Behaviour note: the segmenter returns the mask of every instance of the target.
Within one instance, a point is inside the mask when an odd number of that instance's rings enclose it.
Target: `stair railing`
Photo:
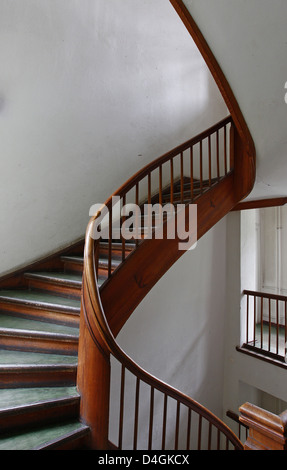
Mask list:
[[[182,448],[213,449],[229,448],[242,449],[242,444],[234,433],[220,420],[203,406],[179,391],[156,378],[141,368],[129,357],[119,347],[108,324],[102,304],[97,277],[101,274],[99,262],[100,239],[95,238],[95,224],[102,216],[103,211],[101,208],[90,221],[87,229],[85,246],[81,322],[85,326],[79,330],[84,332],[86,327],[88,332],[80,342],[78,384],[80,392],[85,398],[81,405],[81,417],[92,429],[92,447],[100,449],[107,449],[109,445],[109,407],[111,383],[111,356],[121,365],[118,416],[118,432],[116,448],[138,448],[138,445],[151,450],[154,445],[163,449],[170,445],[169,428],[174,429],[174,449]],[[141,201],[156,202],[163,204],[164,200],[186,204],[193,202],[233,172],[233,136],[235,131],[231,117],[227,117],[216,125],[156,160],[139,172],[110,197],[104,206],[107,210],[109,225],[108,232],[108,279],[110,283],[113,276],[112,261],[112,248],[113,240],[111,228],[115,218],[113,211],[113,197],[117,196],[123,206],[130,200],[130,191],[134,190],[135,204],[140,204],[139,187],[146,179],[146,194]],[[142,389],[149,387],[149,399],[148,412],[149,418],[148,433],[146,445],[142,443],[142,437],[138,437]],[[133,437],[127,442],[124,430],[125,403],[131,393],[134,397]],[[159,426],[155,404],[162,399],[161,434],[161,443],[154,443],[153,436],[158,433]],[[127,372],[134,377],[135,389],[126,393],[126,378]],[[100,382],[97,393],[91,396],[89,383],[94,382],[96,376]],[[122,263],[126,258],[125,239],[121,233]],[[171,403],[174,403],[174,420],[171,425]],[[152,186],[153,175],[157,171],[157,184]],[[164,181],[164,167],[167,163],[169,171]],[[194,436],[195,420],[198,431]],[[135,243],[141,243],[140,237]],[[186,428],[184,436],[182,427]]]
[[[199,403],[150,374],[134,362],[118,345],[109,327],[102,307],[99,289],[95,273],[95,250],[99,250],[99,244],[95,244],[91,236],[93,228],[91,220],[87,230],[87,241],[85,249],[85,263],[83,293],[84,302],[82,307],[84,318],[90,332],[102,355],[108,360],[110,354],[120,365],[120,374],[118,422],[118,442],[111,447],[120,450],[126,448],[135,450],[139,448],[151,450],[154,444],[154,429],[156,417],[155,412],[155,394],[157,394],[157,404],[159,399],[158,393],[162,395],[162,420],[160,441],[155,449],[170,449],[170,442],[168,442],[167,425],[171,426],[174,432],[174,449],[184,449],[188,450],[192,447],[198,449],[226,449],[243,450],[243,445],[237,437],[221,420]],[[126,393],[126,376],[128,371],[133,377],[135,382],[134,397],[134,408],[130,408],[130,397],[128,401],[128,416],[133,415],[133,432],[129,442],[125,439],[124,428],[124,411],[127,404]],[[139,431],[142,427],[139,420],[142,396],[141,392],[142,386],[149,386],[149,404],[145,412],[149,417],[149,421],[147,433],[147,442],[143,444],[142,439],[139,443]],[[175,412],[172,423],[170,408],[167,404],[173,400]],[[185,414],[183,431],[180,420]],[[97,436],[94,443],[95,448],[99,448]],[[198,432],[194,435],[195,419]],[[107,440],[105,449],[112,445]],[[98,425],[95,432],[99,432]]]
[[[143,204],[150,206],[157,204],[161,207],[168,203],[176,208],[177,204],[195,203],[196,199],[230,173],[233,169],[234,160],[232,140],[235,131],[232,119],[228,116],[205,131],[150,163],[133,176],[110,197],[100,209],[96,205],[94,224],[92,235],[94,239],[107,239],[108,247],[107,257],[108,279],[110,278],[115,268],[112,257],[112,245],[114,240],[121,244],[121,261],[125,260],[129,252],[126,249],[129,238],[135,241],[137,247],[145,237],[151,236],[151,231],[144,233],[143,228],[143,216],[140,212]],[[130,232],[125,226],[127,219],[125,208],[138,208],[135,219],[137,223]],[[97,275],[100,274],[101,266],[96,265]]]

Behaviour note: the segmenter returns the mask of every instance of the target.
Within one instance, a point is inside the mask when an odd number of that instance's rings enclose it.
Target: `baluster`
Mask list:
[[[162,165],[160,165],[159,170],[159,204],[162,205]]]
[[[112,276],[111,275],[112,269],[112,205],[109,209],[109,227],[108,246],[108,277]]]
[[[285,343],[284,341],[285,349],[284,355],[286,358],[287,347],[286,349],[287,337],[287,301],[285,300],[285,326],[284,330],[285,328]]]
[[[246,344],[248,344],[249,340],[249,294],[247,294],[247,307],[246,322],[247,320],[246,327]]]
[[[212,424],[210,421],[209,425],[208,438],[208,450],[211,450],[212,434]]]
[[[190,186],[191,194],[191,200],[193,203],[194,193],[194,188],[193,171],[193,147],[191,147],[190,150],[190,182],[191,188]]]
[[[217,129],[216,134],[216,148],[217,164],[217,178],[219,182],[220,176],[220,170],[219,153],[219,132]]]
[[[177,405],[176,420],[175,437],[175,450],[178,450],[178,445],[179,433],[180,415],[180,403],[178,400]]]
[[[201,195],[203,191],[203,163],[202,146],[202,139],[200,142],[200,191]]]
[[[190,408],[188,408],[188,415],[187,432],[186,449],[186,450],[190,450],[190,444],[191,428],[191,413],[192,413]]]
[[[262,296],[261,298],[261,349],[263,349],[263,300],[264,300]]]
[[[135,407],[135,411],[134,430],[134,435],[133,450],[136,450],[137,448],[137,444],[138,428],[138,424],[139,406],[139,398],[140,384],[140,380],[137,376],[136,386],[136,390]]]
[[[162,435],[162,450],[165,450],[166,431],[167,413],[167,400],[168,398],[166,394],[164,396],[164,401],[163,418]]]
[[[180,159],[180,164],[181,170],[180,170],[181,188],[181,202],[183,205],[184,199],[184,175],[183,158],[183,152],[181,152]]]
[[[122,233],[122,229],[121,231],[121,235],[122,253],[122,261],[126,260],[125,259],[125,238]],[[125,193],[122,199],[122,207],[125,207],[126,203],[126,195]],[[122,223],[123,225],[126,219],[125,215],[123,215],[122,220],[121,229],[122,227]]]
[[[255,348],[256,340],[256,296],[254,296],[254,317],[253,334],[253,345]]]
[[[276,354],[278,354],[279,350],[279,302],[277,298],[276,303]]]
[[[137,247],[139,243],[139,231],[141,224],[141,215],[139,207],[139,184],[137,181],[135,192],[136,190],[135,197],[135,203],[137,207],[136,226],[136,238],[135,242]]]
[[[148,446],[148,450],[151,450],[152,448],[152,443],[153,425],[154,406],[154,387],[151,387],[150,402],[150,411],[149,430],[149,437]]]
[[[269,333],[268,331],[269,336],[268,341],[268,350],[270,353],[271,347],[271,299],[268,299],[269,313]]]
[[[174,188],[174,182],[173,165],[173,158],[171,158],[170,161],[170,193],[170,203],[173,204]]]
[[[124,407],[124,403],[125,385],[125,367],[122,363],[121,374],[121,383],[120,402],[120,409],[119,428],[119,442],[118,446],[120,450],[122,450],[123,430]]]
[[[226,124],[224,127],[224,161],[225,171],[225,175],[227,175],[227,137]]]
[[[211,187],[211,178],[212,180],[211,173],[212,169],[211,168],[211,137],[209,134],[208,139],[208,158],[209,164],[208,162],[209,168],[209,187]]]
[[[220,450],[221,448],[221,433],[219,429],[217,431],[217,450]]]
[[[200,414],[199,416],[198,433],[198,450],[201,450],[201,442],[202,426],[202,417]]]
[[[149,172],[148,175],[148,204],[151,204],[151,172]]]

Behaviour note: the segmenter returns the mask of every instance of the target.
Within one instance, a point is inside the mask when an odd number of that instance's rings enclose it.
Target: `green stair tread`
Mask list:
[[[48,426],[42,428],[38,428],[31,431],[27,432],[20,433],[16,435],[7,436],[0,438],[0,450],[31,450],[36,449],[47,444],[51,441],[61,438],[70,433],[75,431],[79,431],[86,428],[86,427],[78,421],[67,422],[67,423]]]
[[[23,366],[27,367],[31,366],[56,365],[70,365],[74,366],[77,365],[77,356],[70,356],[53,354],[41,353],[27,352],[12,350],[7,350],[3,349],[5,350],[0,350],[0,367],[9,366]]]
[[[39,278],[49,280],[68,282],[78,285],[82,285],[82,275],[80,275],[75,273],[53,272],[42,272],[39,271],[35,272],[27,272],[25,275],[28,277]]]
[[[75,299],[71,298],[58,296],[56,295],[39,292],[31,290],[0,290],[0,301],[2,299],[18,301],[25,303],[32,303],[33,305],[50,307],[48,306],[73,309],[79,311],[80,309],[80,300]]]
[[[0,411],[14,407],[22,406],[26,405],[30,405],[43,402],[65,398],[73,398],[79,396],[76,387],[36,387],[34,388],[30,388],[0,389]]]
[[[0,315],[0,330],[3,328],[7,329],[24,330],[29,331],[51,333],[64,335],[79,336],[79,327],[71,327],[63,325],[52,323],[45,322],[23,318],[18,317],[10,315]]]
[[[80,287],[82,284],[82,276],[81,274],[65,272],[27,272],[25,275],[27,278],[43,280],[61,283],[70,283],[71,285],[75,285],[75,287]],[[98,281],[99,285],[103,283],[105,279],[100,277]]]

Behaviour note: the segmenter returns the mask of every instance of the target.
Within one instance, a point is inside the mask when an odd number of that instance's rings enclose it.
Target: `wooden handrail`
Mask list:
[[[135,239],[136,250],[126,259],[126,241],[120,232],[119,238],[122,249],[122,261],[116,269],[112,269],[112,248],[111,225],[113,218],[113,197],[118,196],[122,205],[130,201],[130,193],[134,193],[132,200],[137,206],[145,202],[157,202],[161,204],[166,200],[172,204],[177,202],[186,204],[186,211],[190,203],[197,203],[200,208],[198,234],[198,239],[249,193],[253,186],[255,177],[255,149],[250,133],[229,85],[202,35],[180,0],[169,0],[176,8],[199,48],[216,81],[230,111],[231,115],[195,137],[155,160],[140,170],[110,196],[89,222],[86,234],[81,312],[78,376],[78,388],[81,395],[81,418],[91,427],[92,447],[96,449],[106,449],[110,447],[108,434],[109,420],[109,404],[111,372],[110,357],[114,357],[121,365],[119,426],[118,449],[123,447],[123,431],[126,369],[136,378],[134,436],[133,448],[137,447],[140,386],[142,382],[150,386],[150,396],[148,448],[153,448],[153,435],[155,391],[160,392],[164,398],[162,448],[165,449],[168,398],[176,401],[175,431],[175,450],[179,444],[179,430],[181,406],[188,408],[188,427],[185,447],[189,448],[191,436],[191,412],[197,413],[198,419],[197,448],[202,449],[202,438],[203,418],[208,422],[208,450],[212,445],[212,427],[217,429],[217,449],[221,448],[220,435],[225,435],[227,449],[229,441],[236,449],[243,449],[242,444],[235,434],[220,420],[207,409],[189,397],[153,376],[139,366],[121,350],[115,339],[117,333],[133,310],[155,283],[179,257],[177,239],[164,244],[157,240]],[[108,243],[108,280],[98,289],[98,268],[99,240],[93,240],[93,228],[104,207],[108,209],[109,230]],[[123,293],[123,282],[129,283],[132,294],[127,301]],[[147,264],[147,255],[155,261],[157,269],[152,272]],[[144,194],[140,194],[140,185],[143,181],[146,187]],[[156,188],[151,185],[154,175],[158,178]],[[169,175],[165,181],[163,169],[167,167]],[[159,258],[163,244],[166,256]],[[140,274],[136,269],[140,262],[141,266]],[[176,174],[176,163],[181,168]],[[227,147],[231,151],[227,157]]]
[[[243,294],[245,295],[249,295],[261,298],[263,298],[281,301],[287,301],[287,296],[275,294],[267,293],[258,291],[248,290],[243,290]]]
[[[94,254],[95,244],[91,235],[92,229],[92,220],[90,222],[87,229],[85,251],[85,261],[83,295],[83,311],[85,319],[90,331],[94,336],[95,331],[99,332],[102,342],[102,350],[104,355],[111,354],[119,361],[122,366],[122,371],[127,370],[133,374],[136,378],[139,387],[139,381],[143,382],[149,385],[152,391],[157,390],[166,396],[176,400],[179,411],[180,404],[186,406],[189,410],[197,413],[201,419],[203,418],[207,420],[210,426],[214,426],[218,432],[218,440],[221,433],[226,439],[226,446],[229,442],[236,450],[242,450],[242,444],[235,434],[218,418],[206,408],[186,395],[167,384],[161,381],[146,371],[133,361],[120,347],[116,341],[108,325],[101,303],[99,288],[95,277],[94,262],[95,257]],[[121,449],[121,436],[119,439],[119,449]],[[94,341],[99,344],[95,336]],[[153,416],[153,409],[149,411]],[[150,442],[149,447],[152,447]]]

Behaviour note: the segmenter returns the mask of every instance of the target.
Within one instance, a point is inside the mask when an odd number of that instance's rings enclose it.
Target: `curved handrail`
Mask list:
[[[98,249],[92,237],[92,229],[93,219],[90,220],[86,234],[84,279],[83,298],[84,298],[83,309],[85,319],[91,333],[95,332],[95,326],[100,335],[106,350],[116,358],[122,365],[122,371],[126,369],[132,373],[137,379],[149,385],[152,390],[157,390],[163,393],[167,397],[174,399],[179,404],[185,405],[189,410],[197,413],[201,418],[205,418],[208,422],[210,426],[214,426],[218,432],[223,434],[226,438],[226,444],[231,443],[236,450],[243,450],[243,445],[234,433],[217,417],[206,408],[197,402],[181,392],[155,377],[146,371],[133,361],[120,347],[116,341],[110,329],[105,316],[101,301],[98,283],[95,274],[95,249]],[[89,299],[90,306],[86,304]]]
[[[93,232],[94,224],[104,207],[108,209],[109,226],[108,247],[108,280],[111,280],[113,272],[112,259],[112,241],[113,197],[118,196],[123,206],[128,202],[130,192],[134,191],[133,202],[138,206],[146,200],[149,204],[155,201],[163,204],[166,194],[170,203],[176,201],[192,203],[224,178],[231,176],[226,187],[234,191],[234,197],[230,198],[228,205],[237,203],[249,194],[253,186],[255,178],[255,147],[248,128],[237,102],[227,81],[209,47],[182,0],[170,0],[193,38],[208,66],[224,98],[231,115],[206,131],[150,163],[133,176],[112,195],[90,221],[87,229],[85,250],[82,300],[83,315],[93,343],[96,347],[94,357],[104,358],[100,368],[101,375],[104,367],[109,367],[109,355],[114,356],[122,365],[120,425],[119,434],[119,449],[122,445],[122,435],[124,380],[126,369],[137,377],[136,407],[138,407],[139,387],[141,380],[151,386],[149,448],[152,444],[152,431],[154,391],[159,390],[165,396],[164,419],[164,427],[166,423],[166,408],[167,396],[177,401],[176,432],[176,447],[178,442],[178,429],[180,405],[186,406],[190,412],[195,411],[199,417],[199,428],[203,417],[209,422],[209,446],[211,439],[211,426],[215,426],[233,445],[235,449],[243,449],[242,444],[231,430],[207,409],[182,393],[151,375],[139,366],[128,356],[124,353],[117,343],[107,321],[100,294],[98,282],[99,268],[98,263],[99,241],[94,239]],[[122,248],[122,261],[126,260],[125,238],[119,235]],[[107,420],[108,413],[106,404],[103,414],[99,419],[101,423]],[[146,188],[143,200],[140,196],[140,185],[144,181]],[[169,168],[170,178],[165,182],[163,175],[167,164]],[[157,174],[158,183],[155,192],[152,187],[152,179]],[[218,153],[221,146],[224,157],[222,169]],[[137,434],[138,408],[137,408],[134,441],[135,448]],[[140,243],[142,236],[141,232],[136,239],[136,246]],[[109,378],[107,378],[105,392],[109,393]],[[205,151],[207,167],[204,170],[203,157]],[[188,174],[184,170],[187,166],[187,162],[190,162]],[[93,421],[98,413],[91,411]],[[181,168],[177,174],[175,168],[176,164]],[[220,146],[220,134],[223,140]],[[212,206],[212,199],[207,203]],[[107,438],[100,441],[105,443]],[[121,220],[125,222],[125,215]],[[228,160],[228,148],[230,153]]]

